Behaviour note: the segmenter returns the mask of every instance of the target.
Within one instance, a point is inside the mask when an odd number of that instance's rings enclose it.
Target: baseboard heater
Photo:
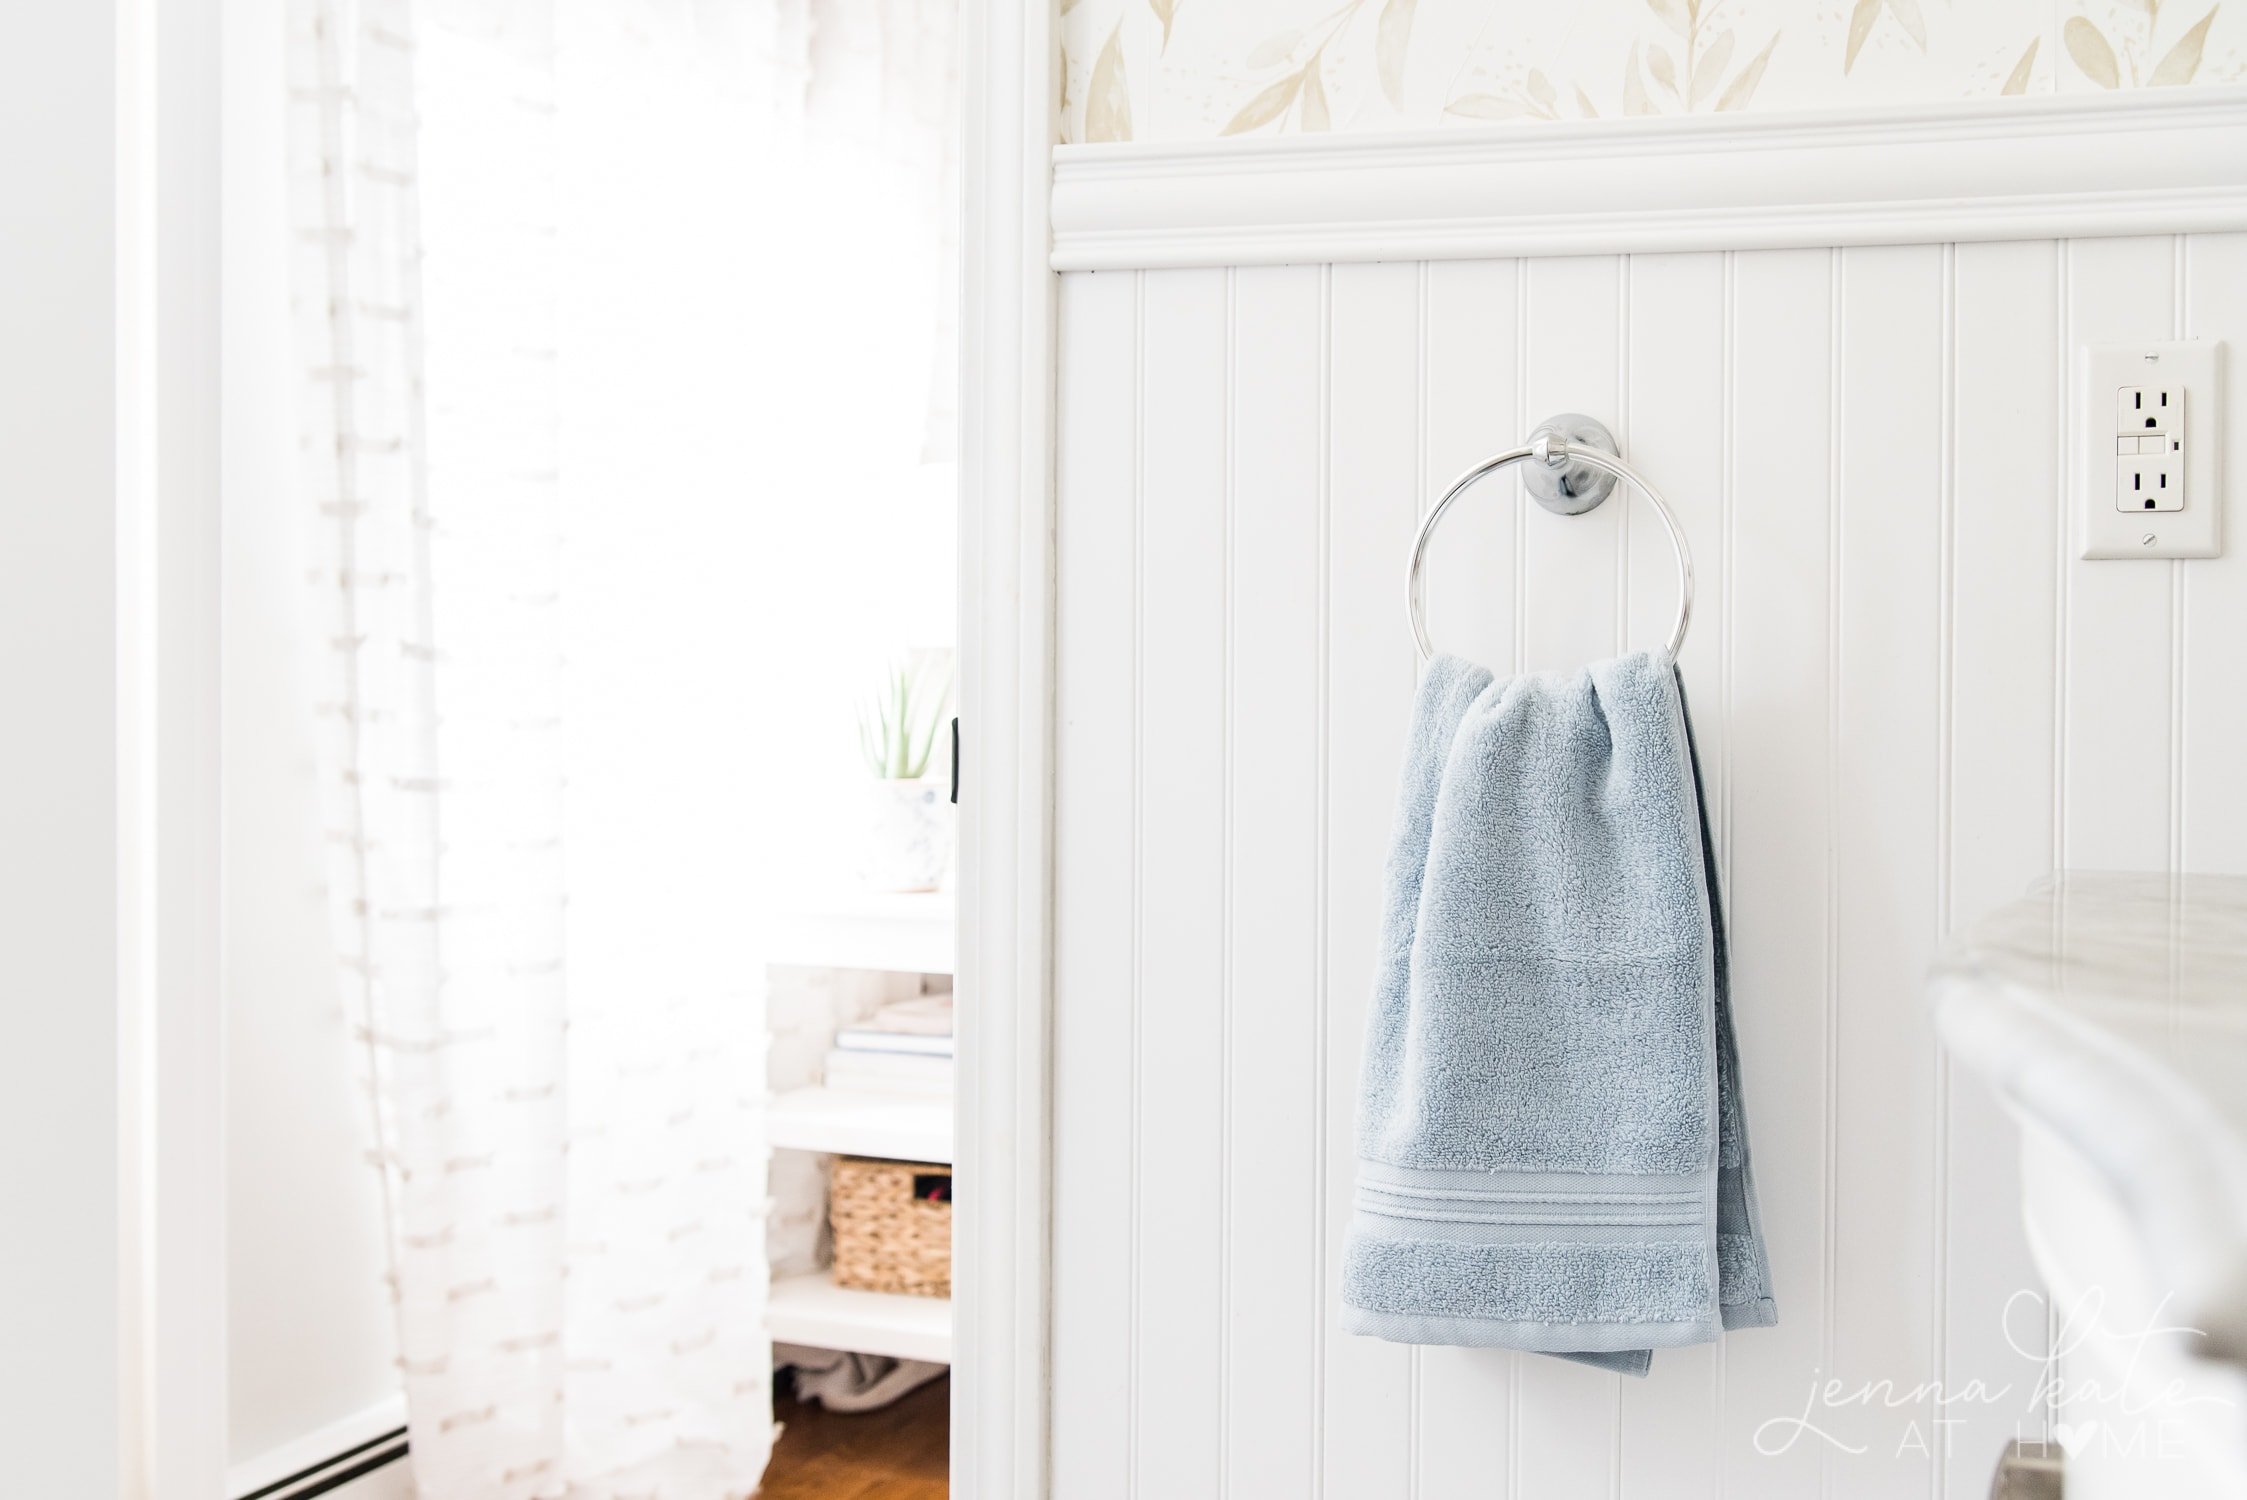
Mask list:
[[[253,1490],[233,1496],[231,1500],[314,1500],[405,1457],[409,1450],[406,1427],[399,1426]]]

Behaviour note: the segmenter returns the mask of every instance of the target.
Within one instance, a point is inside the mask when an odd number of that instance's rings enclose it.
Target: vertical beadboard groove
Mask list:
[[[1846,446],[1844,372],[1846,331],[1843,310],[1848,252],[1837,248],[1831,252],[1828,293],[1829,310],[1827,546],[1826,813],[1823,1030],[1822,1041],[1824,1171],[1822,1175],[1823,1263],[1821,1369],[1832,1370],[1836,1353],[1839,1191],[1839,1096],[1840,900],[1839,895],[1840,725],[1842,665],[1842,473]],[[1833,1481],[1831,1451],[1820,1450],[1820,1494],[1830,1495]]]
[[[1719,596],[1719,708],[1723,753],[1712,770],[1720,790],[1719,859],[1719,893],[1730,941],[1737,944],[1737,932],[1729,926],[1732,920],[1734,830],[1733,746],[1736,742],[1734,703],[1735,602],[1737,566],[1735,426],[1738,414],[1737,363],[1737,256],[1729,250],[1722,255],[1720,330],[1720,484],[1719,503],[1722,574]],[[1727,1396],[1728,1349],[1718,1341],[1711,1399],[1711,1430],[1721,1431]],[[1716,1500],[1722,1500],[1727,1490],[1726,1469],[1720,1455],[1711,1477]]]
[[[1510,476],[1505,482],[1514,492],[1511,504],[1514,521],[1514,561],[1513,568],[1514,634],[1513,671],[1517,674],[1525,670],[1527,661],[1526,506],[1518,476]],[[1525,436],[1536,418],[1530,415],[1527,396],[1529,360],[1529,260],[1515,261],[1516,320],[1515,371],[1516,410],[1513,430]],[[1519,1386],[1516,1382],[1512,1424],[1518,1432]],[[1512,1471],[1514,1481],[1518,1482],[1518,1456]],[[1518,1443],[1511,1450],[1518,1455]]]
[[[1525,552],[1526,505],[1520,494],[1520,479],[1508,480],[1512,532],[1513,672],[1520,673],[1526,663]],[[1514,432],[1526,434],[1531,419],[1527,416],[1528,316],[1528,261],[1516,259],[1512,264],[1515,316]],[[1507,1391],[1505,1491],[1507,1500],[1524,1500],[1522,1476],[1522,1431],[1523,1355],[1510,1354],[1512,1365]]]
[[[1870,957],[1895,937],[1932,942],[2034,866],[2130,857],[2175,871],[2234,856],[2204,829],[2243,826],[2218,771],[2235,573],[2186,564],[2088,569],[2071,556],[2080,480],[2073,352],[2122,317],[2181,336],[2247,338],[2216,275],[2247,248],[2171,235],[2123,245],[2021,244],[2001,260],[1968,248],[1712,254],[1698,267],[1620,256],[1611,293],[1593,268],[1526,261],[1336,272],[1223,270],[1220,386],[1214,281],[1186,300],[1143,271],[1071,307],[1072,370],[1107,401],[1060,498],[1056,546],[1120,550],[1107,588],[1057,603],[1075,656],[1107,673],[1112,706],[1062,737],[1056,824],[1080,874],[1112,851],[1107,905],[1088,910],[1057,889],[1057,943],[1112,976],[1105,1022],[1072,1025],[1062,985],[1055,1047],[1106,1047],[1109,1085],[1057,1120],[1057,1162],[1095,1171],[1056,1207],[1096,1201],[1099,1171],[1128,1175],[1100,1223],[1102,1286],[1055,1271],[1070,1317],[1056,1321],[1057,1373],[1122,1372],[1068,1405],[1066,1471],[1091,1495],[1186,1493],[1235,1497],[1495,1494],[1720,1495],[1759,1500],[1923,1488],[1907,1467],[1882,1478],[1817,1444],[1781,1464],[1748,1451],[1749,1435],[1815,1376],[1960,1384],[2002,1351],[1980,1320],[2007,1261],[2010,1214],[1976,1197],[2001,1181],[1971,1081],[1871,1009],[1924,1003]],[[1781,1329],[1730,1338],[1647,1402],[1530,1356],[1499,1364],[1361,1345],[1335,1329],[1355,1049],[1374,813],[1392,798],[1386,737],[1409,652],[1392,652],[1393,540],[1489,404],[1492,447],[1550,414],[1532,383],[1584,403],[1663,484],[1704,420],[1718,423],[1674,482],[1699,509],[1689,540],[1714,565],[1693,658],[1720,891],[1752,890],[1731,928],[1751,1081],[1785,1106],[1755,1117],[1773,1157]],[[1487,539],[1510,563],[1437,589],[1454,607],[1483,578],[1493,663],[1598,646],[1608,611],[1566,590],[1616,587],[1615,637],[1646,629],[1668,575],[1634,565],[1629,499],[1610,519],[1616,552],[1548,550],[1509,479]],[[1217,860],[1218,901],[1188,896],[1199,978],[1214,940],[1220,978],[1186,1013],[1162,981],[1183,859]],[[1890,533],[1895,467],[1870,462],[1909,422],[1934,431]],[[1181,1103],[1216,1129],[1183,1203],[1172,1182]],[[1266,837],[1314,798],[1290,852],[1303,884],[1265,893]],[[1217,1399],[1192,1418],[1165,1333],[1183,1330]],[[1294,990],[1311,1009],[1274,1074],[1260,1037]],[[1289,1385],[1258,1387],[1271,1329],[1311,1346]],[[1568,350],[1553,329],[1586,315],[1617,318],[1610,410],[1604,337]],[[1910,710],[1904,760],[1868,752],[1861,736],[1896,706]],[[1931,1496],[1977,1494],[1972,1456],[1928,1465]],[[2022,451],[2056,471],[1999,500],[1990,485]],[[1708,1447],[1663,1448],[1661,1435],[1707,1409],[1720,1418]],[[1890,1090],[1914,1100],[1892,1147],[1866,1129]],[[2125,755],[2145,772],[2122,814],[2097,795]],[[1314,442],[1291,474],[1258,480],[1273,442]],[[1862,804],[1869,785],[1911,820],[1894,842]],[[1985,702],[1992,680],[2048,646],[2018,693]],[[1263,962],[1307,935],[1316,953],[1279,982]],[[1213,699],[1219,737],[1180,760],[1167,734],[1201,734]],[[2116,691],[2141,708],[2119,743],[2101,705]],[[1207,485],[1215,455],[1223,478],[1183,511],[1164,474]],[[1864,1301],[1867,1270],[1885,1256],[1908,1279]],[[1185,572],[1147,550],[1190,539],[1202,562]],[[1180,1069],[1168,1017],[1193,1029],[1199,1061]],[[1459,385],[1489,327],[1488,388]],[[1258,1269],[1285,1245],[1290,1276],[1311,1278],[1260,1286]],[[1298,549],[1274,563],[1259,549],[1301,519]],[[1761,435],[1775,400],[1795,441],[1774,449]],[[1170,1413],[1194,1428],[1191,1466],[1174,1457]],[[1170,369],[1205,372],[1191,397],[1166,397]],[[1905,1186],[1893,1229],[1862,1206]],[[1300,370],[1290,393],[1256,399],[1259,379]],[[1286,641],[1290,688],[1258,689]],[[1891,283],[1915,334],[1887,336]],[[1270,584],[1291,580],[1287,617],[1266,614]],[[1258,789],[1274,749],[1289,757],[1282,786]],[[1997,454],[1971,447],[1994,419],[2010,445]],[[1719,385],[1677,406],[1682,371]],[[1307,1126],[1311,1141],[1269,1161],[1271,1142]],[[1164,807],[1174,785],[1217,825]],[[1100,1053],[1077,1052],[1070,1076],[1098,1079]],[[1198,686],[1175,690],[1164,662],[1189,664]],[[1528,346],[1534,316],[1564,368]],[[1099,580],[1102,558],[1080,551],[1073,576]],[[1674,287],[1694,288],[1700,312],[1680,318]],[[1900,620],[1908,659],[1880,658]],[[1486,1391],[1484,1432],[1458,1430]],[[2017,400],[2029,373],[2055,389]],[[1200,435],[1183,464],[1174,428]],[[1105,496],[1105,527],[1077,522]],[[1214,1416],[1217,1469],[1200,1457]],[[1258,276],[1302,277],[1276,294]]]
[[[2185,840],[2184,828],[2187,704],[2187,591],[2191,574],[2185,561],[2173,560],[2168,564],[2170,617],[2169,834],[2168,869],[2172,875],[2183,873]],[[2190,290],[2189,239],[2182,234],[2173,236],[2174,299],[2171,338],[2184,339],[2189,322]],[[2167,1017],[2172,1039],[2180,1016],[2182,971],[2177,950],[2179,935],[2172,922]]]
[[[2075,549],[2075,521],[2071,512],[2072,480],[2075,458],[2072,286],[2074,263],[2073,241],[2055,242],[2057,300],[2054,360],[2062,375],[2058,383],[2057,451],[2055,494],[2060,541],[2055,560],[2057,573],[2054,614],[2055,650],[2052,866],[2065,869],[2068,860],[2067,777],[2070,725],[2068,696],[2071,557]],[[2046,1376],[2045,1431],[2060,1419],[2057,1384],[2052,1378],[2059,1370],[2057,1313],[2047,1301],[2045,1323]]]
[[[1935,931],[1947,935],[1951,916],[1954,780],[1953,739],[1956,708],[1955,604],[1958,392],[1957,245],[1944,245],[1942,269],[1942,361],[1940,403],[1937,714]],[[1950,1301],[1947,1247],[1949,1240],[1950,1065],[1947,1051],[1938,1046],[1933,1052],[1934,1090],[1932,1237],[1929,1248],[1933,1277],[1929,1379],[1940,1386],[1947,1374]],[[1948,1466],[1938,1460],[1931,1466],[1935,1496],[1942,1500],[1948,1495]]]
[[[1079,1003],[1056,1005],[1053,1021],[1053,1265],[1073,1271],[1052,1281],[1053,1488],[1084,1500],[1124,1500],[1132,1367],[1130,1149],[1134,822],[1134,592],[1136,417],[1134,278],[1127,274],[1064,282],[1058,318],[1061,381],[1078,398],[1057,411],[1056,485],[1079,502],[1056,517],[1056,814],[1055,853],[1055,889],[1073,892],[1076,903],[1057,906],[1053,991]],[[1102,789],[1096,802],[1077,794],[1088,786]]]
[[[1414,486],[1415,517],[1423,517],[1430,503],[1428,464],[1429,430],[1429,301],[1430,265],[1422,261],[1417,268],[1415,293]],[[1426,1434],[1423,1421],[1424,1350],[1416,1346],[1410,1350],[1408,1363],[1406,1500],[1419,1500]]]
[[[1947,921],[1957,926],[2020,889],[2052,865],[2055,558],[2065,549],[2054,491],[2060,369],[2054,360],[2056,270],[2051,244],[1959,245],[1953,306],[1956,328],[1952,415],[1952,513],[1949,872]],[[2038,1413],[2026,1409],[2026,1393],[2036,1386],[2042,1326],[2020,1326],[2018,1351],[1986,1306],[2034,1280],[2025,1242],[1973,1232],[1990,1203],[2016,1201],[2020,1175],[2003,1106],[1970,1071],[1950,1069],[1947,1179],[1940,1202],[1951,1228],[1947,1244],[1945,1380],[2003,1377],[2023,1392],[2006,1410],[1958,1410],[1944,1479],[1954,1500],[1984,1492],[1992,1449],[2007,1438],[2039,1430]]]
[[[2058,439],[2055,504],[2059,517],[2061,544],[2056,552],[2054,684],[2055,718],[2053,782],[2053,867],[2060,868],[2066,865],[2067,679],[2070,557],[2075,547],[2075,524],[2070,505],[2070,478],[2074,457],[2071,293],[2073,248],[2070,242],[2054,242],[2056,293],[2054,359],[2064,376],[2058,383],[2056,428]]]
[[[1238,372],[1237,269],[1224,270],[1225,311],[1222,439],[1223,502],[1220,616],[1223,633],[1219,701],[1220,763],[1222,770],[1220,846],[1219,1001],[1219,1118],[1220,1122],[1218,1260],[1218,1496],[1225,1497],[1230,1490],[1232,1335],[1234,1101],[1232,1089],[1235,1030],[1234,935],[1235,789],[1234,734],[1236,649],[1235,598],[1237,491],[1236,453]]]
[[[1616,398],[1617,425],[1613,434],[1619,453],[1627,458],[1632,452],[1630,413],[1630,350],[1631,338],[1630,293],[1632,256],[1617,257]],[[1620,507],[1615,536],[1616,597],[1614,626],[1614,649],[1618,654],[1628,649],[1628,625],[1630,602],[1630,523],[1637,500],[1630,485],[1619,480],[1609,498]],[[1624,1467],[1625,1395],[1622,1380],[1613,1380],[1609,1465],[1609,1500],[1622,1500]]]
[[[2187,591],[2190,574],[2184,561],[2173,561],[2168,565],[2171,573],[2170,604],[2170,747],[2169,872],[2182,873],[2184,866],[2184,784],[2187,749],[2185,730],[2187,677],[2186,654],[2190,646],[2186,635]]]
[[[1313,1396],[1319,1277],[1315,1235],[1295,1231],[1317,1202],[1316,1144],[1299,1112],[1301,1079],[1317,1077],[1315,922],[1317,710],[1317,422],[1320,364],[1317,268],[1235,269],[1228,299],[1206,315],[1227,324],[1224,347],[1212,347],[1211,405],[1223,411],[1224,433],[1211,435],[1210,450],[1229,478],[1209,502],[1228,514],[1210,540],[1225,553],[1224,663],[1210,696],[1224,700],[1223,803],[1211,812],[1223,825],[1222,1008],[1225,1149],[1216,1348],[1223,1399],[1217,1434],[1219,1493],[1242,1500],[1298,1499],[1309,1491],[1315,1419],[1304,1404]]]
[[[2247,457],[2235,441],[2224,458],[2232,509],[2224,527],[2225,557],[2186,567],[2184,654],[2185,780],[2183,865],[2188,869],[2214,873],[2247,874],[2247,785],[2235,774],[2236,746],[2247,742],[2247,698],[2234,687],[2247,673],[2247,541],[2242,541],[2247,519],[2240,506]],[[2214,416],[2229,435],[2247,431],[2247,375],[2242,374],[2243,325],[2247,325],[2247,233],[2189,235],[2183,277],[2187,295],[2185,334],[2196,339],[2225,339],[2232,345],[2222,407]]]
[[[1130,1234],[1128,1305],[1128,1409],[1126,1435],[1126,1495],[1138,1499],[1142,1365],[1138,1338],[1141,1309],[1142,1221],[1141,1134],[1144,1046],[1143,1029],[1144,921],[1145,607],[1146,317],[1146,272],[1133,272],[1133,376],[1133,599],[1132,630],[1133,711],[1131,980],[1129,1168]]]
[[[1410,264],[1336,266],[1334,273],[1331,480],[1330,654],[1329,949],[1333,959],[1329,1064],[1329,1235],[1338,1274],[1353,1178],[1355,1099],[1373,980],[1379,961],[1380,871],[1389,844],[1394,787],[1401,767],[1416,671],[1414,646],[1399,617],[1399,570],[1416,524],[1416,268]],[[1333,1332],[1329,1343],[1327,1489],[1338,1500],[1369,1493],[1400,1494],[1407,1488],[1411,1441],[1408,1350],[1403,1346]],[[1325,1293],[1337,1296],[1337,1273]]]
[[[1140,1484],[1148,1495],[1212,1497],[1220,1459],[1221,1261],[1224,1074],[1222,1070],[1225,754],[1225,273],[1221,268],[1147,273],[1144,621],[1145,751],[1140,1214],[1142,1281],[1138,1334],[1150,1353],[1142,1358]]]
[[[1628,458],[1632,450],[1630,411],[1631,277],[1633,258],[1627,254],[1618,258],[1617,293],[1617,415],[1614,436],[1620,453]],[[1615,637],[1617,651],[1627,649],[1631,568],[1630,534],[1633,514],[1639,501],[1628,484],[1619,481],[1610,498],[1621,506],[1617,527],[1616,565],[1617,573]],[[1617,1485],[1620,1480],[1621,1386],[1617,1388]]]
[[[1317,626],[1315,785],[1315,856],[1313,932],[1315,945],[1315,1067],[1311,1081],[1314,1173],[1314,1215],[1312,1229],[1317,1252],[1312,1424],[1314,1453],[1312,1500],[1323,1500],[1325,1493],[1326,1444],[1324,1419],[1328,1322],[1327,1276],[1328,1246],[1327,1070],[1329,1065],[1328,858],[1328,740],[1331,632],[1329,602],[1331,546],[1332,267],[1321,267],[1319,274],[1319,356],[1317,434]]]
[[[2191,575],[2187,563],[2179,559],[2168,562],[2170,615],[2169,623],[2170,711],[2169,845],[2168,868],[2172,875],[2183,871],[2186,732],[2186,593]],[[2174,289],[2171,338],[2181,340],[2187,336],[2190,283],[2189,237],[2178,235],[2172,237]]]

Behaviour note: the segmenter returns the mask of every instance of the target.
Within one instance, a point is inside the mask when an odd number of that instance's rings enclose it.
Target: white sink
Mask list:
[[[2021,1124],[2024,1221],[2059,1333],[2057,1446],[2065,1446],[2067,1500],[2234,1500],[2247,1495],[2247,878],[2066,873],[1951,941],[1932,976],[1939,1032],[1957,1061],[1984,1077]]]

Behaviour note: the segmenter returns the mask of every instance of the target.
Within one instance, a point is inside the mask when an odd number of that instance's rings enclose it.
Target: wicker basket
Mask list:
[[[950,1296],[952,1206],[950,1201],[951,1169],[947,1166],[841,1156],[834,1163],[830,1210],[834,1242],[834,1282],[839,1287],[936,1297]]]

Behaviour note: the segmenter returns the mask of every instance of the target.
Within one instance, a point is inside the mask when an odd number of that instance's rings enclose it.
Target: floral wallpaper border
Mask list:
[[[1062,138],[1067,142],[1199,140],[1225,136],[1908,103],[2232,82],[2247,79],[2247,0],[1541,0],[1059,0],[1063,59]]]

